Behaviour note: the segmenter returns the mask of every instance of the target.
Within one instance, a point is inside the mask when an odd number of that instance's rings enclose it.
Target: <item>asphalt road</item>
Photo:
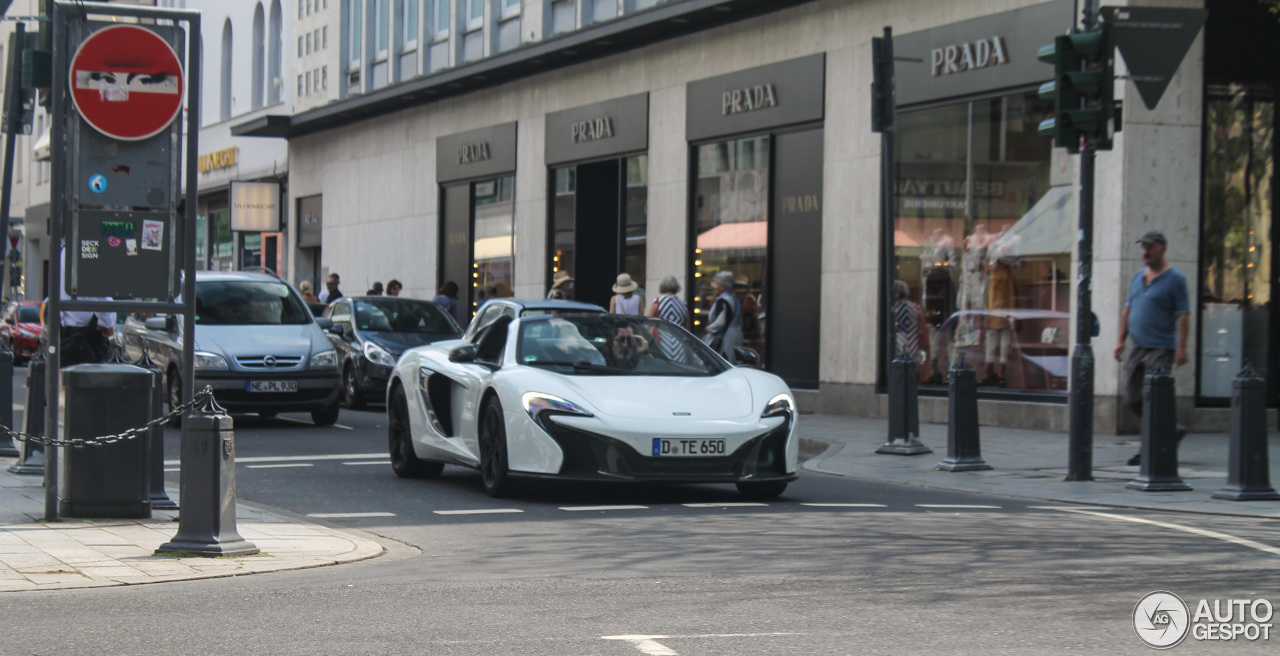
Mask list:
[[[236,418],[239,497],[375,536],[390,553],[364,563],[281,574],[184,583],[1,596],[2,654],[202,653],[323,654],[682,654],[901,654],[1143,653],[1130,621],[1135,603],[1148,591],[1170,590],[1189,600],[1263,597],[1280,604],[1280,524],[1265,520],[1081,508],[805,474],[779,499],[747,506],[731,486],[630,487],[570,484],[537,486],[518,499],[495,500],[484,495],[476,473],[450,467],[436,480],[397,480],[385,460],[385,417],[377,410],[343,413],[337,427],[315,428],[301,415]],[[1182,643],[1178,652],[1276,653],[1276,637],[1269,643]],[[167,448],[176,459],[177,432],[169,431]]]

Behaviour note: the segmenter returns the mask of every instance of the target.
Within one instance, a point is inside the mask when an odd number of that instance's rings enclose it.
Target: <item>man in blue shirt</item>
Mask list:
[[[1167,240],[1161,231],[1150,231],[1140,239],[1145,267],[1136,273],[1131,282],[1127,300],[1121,316],[1119,338],[1115,348],[1115,358],[1120,362],[1124,353],[1126,337],[1131,337],[1134,344],[1124,364],[1126,405],[1141,418],[1143,409],[1143,383],[1148,370],[1159,364],[1170,370],[1188,362],[1187,342],[1189,335],[1189,295],[1185,275],[1166,262]],[[1187,431],[1178,425],[1176,438],[1180,441]],[[1129,459],[1130,466],[1140,464],[1140,455]]]

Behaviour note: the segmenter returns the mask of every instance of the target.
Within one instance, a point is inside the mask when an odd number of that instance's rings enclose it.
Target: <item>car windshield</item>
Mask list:
[[[40,311],[38,306],[19,306],[16,319],[18,323],[40,323]]]
[[[312,315],[302,301],[294,295],[285,283],[270,281],[206,281],[197,283],[196,320],[197,325],[287,325],[306,324],[312,322]]]
[[[726,370],[727,366],[721,358],[682,328],[664,320],[625,315],[590,313],[561,315],[522,321],[517,349],[518,362],[528,366],[546,367],[563,374],[602,375],[714,376]]]
[[[382,299],[360,300],[355,303],[355,324],[361,330],[375,332],[417,333],[444,335],[458,335],[460,331],[455,322],[436,303],[415,300],[386,298]]]

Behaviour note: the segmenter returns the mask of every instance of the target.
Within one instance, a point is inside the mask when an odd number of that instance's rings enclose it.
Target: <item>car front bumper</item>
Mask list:
[[[371,398],[384,399],[387,392],[387,386],[394,368],[373,363],[368,358],[360,357],[356,360],[356,381],[361,393]]]
[[[216,402],[231,412],[251,412],[260,411],[283,412],[305,412],[322,409],[334,405],[337,401],[340,389],[340,378],[336,369],[331,371],[311,372],[306,371],[274,372],[269,374],[244,372],[210,372],[200,371],[196,373],[196,388],[201,389],[207,385],[212,387]],[[280,381],[296,381],[297,392],[247,392],[250,381]]]

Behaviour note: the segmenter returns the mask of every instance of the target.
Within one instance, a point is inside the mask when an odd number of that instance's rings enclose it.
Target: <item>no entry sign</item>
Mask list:
[[[155,32],[136,25],[114,25],[97,31],[84,40],[72,58],[69,80],[74,104],[86,122],[101,133],[114,139],[136,141],[156,135],[170,125],[181,110],[184,84],[182,65],[173,48]]]

